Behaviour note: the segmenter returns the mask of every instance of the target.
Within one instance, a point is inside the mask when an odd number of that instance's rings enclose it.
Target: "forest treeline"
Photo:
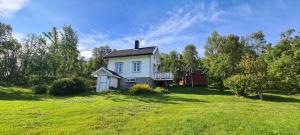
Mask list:
[[[74,29],[70,26],[66,25],[59,31],[55,26],[48,32],[44,32],[39,35],[35,34],[29,34],[24,38],[19,41],[14,37],[12,35],[12,28],[10,25],[0,22],[0,85],[9,85],[30,86],[38,84],[51,84],[55,80],[62,78],[73,77],[80,77],[94,81],[95,79],[91,77],[91,73],[100,67],[105,66],[105,62],[102,58],[103,56],[112,51],[112,49],[108,46],[101,46],[93,49],[93,55],[91,59],[87,60],[80,56],[80,52],[78,49],[78,41],[79,43],[78,35]]]
[[[171,71],[174,75],[174,81],[176,85],[184,76],[187,68],[191,68],[193,72],[197,70],[205,71],[209,80],[209,84],[221,90],[228,88],[238,96],[242,96],[254,93],[263,98],[263,92],[268,89],[274,89],[281,90],[289,94],[299,91],[300,87],[300,40],[299,33],[296,33],[294,29],[290,29],[280,34],[278,42],[272,45],[265,40],[265,34],[261,31],[255,32],[246,36],[239,36],[231,34],[224,36],[215,31],[209,36],[205,45],[205,53],[204,57],[200,58],[195,45],[186,45],[183,52],[172,51],[168,54],[161,54],[161,71]],[[0,22],[0,85],[10,85],[31,86],[37,84],[49,84],[55,80],[68,77],[81,77],[95,82],[95,79],[91,78],[91,73],[101,67],[106,66],[106,62],[102,57],[114,50],[107,45],[97,47],[92,50],[92,58],[87,60],[82,57],[78,48],[78,35],[74,29],[69,25],[65,25],[59,30],[54,26],[50,31],[39,34],[29,34],[19,42],[12,34],[13,30],[11,26]]]
[[[194,71],[198,70],[205,71],[209,80],[209,84],[217,88],[222,91],[227,88],[228,88],[238,96],[245,96],[251,94],[257,94],[263,100],[263,91],[273,89],[280,90],[288,94],[293,94],[300,91],[300,40],[299,33],[296,33],[294,29],[288,29],[287,31],[280,33],[280,39],[276,44],[272,45],[266,41],[264,33],[261,31],[255,32],[246,36],[239,36],[231,34],[224,36],[220,35],[218,32],[214,32],[209,36],[205,45],[205,57],[199,58],[197,54],[197,48],[193,45],[187,45],[182,53],[172,51],[168,54],[161,54],[162,66],[162,71],[172,71],[174,75],[174,80],[177,84],[184,77],[187,67],[191,67]]]

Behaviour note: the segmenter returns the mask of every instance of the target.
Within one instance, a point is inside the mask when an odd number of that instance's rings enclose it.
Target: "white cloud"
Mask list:
[[[0,16],[5,17],[9,17],[13,16],[13,14],[22,9],[29,1],[30,0],[0,0]]]
[[[92,51],[82,51],[80,52],[81,56],[82,56],[86,58],[91,58],[92,56]]]
[[[12,36],[18,40],[19,41],[21,41],[26,38],[26,34],[19,32],[14,32],[13,31]]]
[[[108,39],[108,35],[106,34],[94,32],[91,34],[85,34],[81,32],[79,32],[80,39],[79,44],[79,50],[81,51],[94,48],[95,47],[103,43],[101,42],[105,40]]]
[[[197,25],[201,25],[205,23],[214,23],[220,21],[220,17],[223,15],[223,11],[217,8],[217,4],[213,3],[206,5],[203,3],[198,3],[200,4],[188,5],[175,9],[171,11],[167,11],[168,17],[164,19],[164,21],[159,22],[148,29],[140,33],[131,36],[127,36],[115,39],[110,39],[108,35],[100,33],[86,34],[82,34],[80,41],[80,47],[83,48],[82,52],[90,50],[94,47],[101,45],[109,45],[115,49],[121,49],[132,48],[135,40],[141,40],[141,46],[154,46],[152,45],[160,46],[161,50],[165,50],[169,51],[171,49],[179,49],[176,45],[180,45],[180,50],[182,50],[184,43],[189,43],[197,38],[198,35],[192,34],[187,33],[188,30],[193,28],[193,26]]]

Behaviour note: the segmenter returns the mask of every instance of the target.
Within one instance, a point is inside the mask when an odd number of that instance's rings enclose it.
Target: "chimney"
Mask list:
[[[139,40],[135,40],[135,48],[133,49],[139,49]]]

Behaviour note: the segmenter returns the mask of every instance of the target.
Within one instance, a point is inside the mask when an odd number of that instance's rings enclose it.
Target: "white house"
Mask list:
[[[172,73],[164,73],[160,72],[160,59],[158,47],[154,46],[150,47],[139,48],[139,40],[136,40],[134,49],[130,49],[114,51],[110,53],[104,57],[108,62],[107,68],[103,67],[94,72],[92,75],[97,78],[97,82],[96,91],[98,92],[112,88],[116,88],[125,89],[130,88],[133,84],[140,83],[146,83],[153,87],[173,80],[173,76]]]

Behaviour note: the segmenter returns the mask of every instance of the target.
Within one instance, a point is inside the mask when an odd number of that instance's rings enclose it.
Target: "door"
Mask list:
[[[100,85],[99,90],[101,91],[109,89],[108,88],[108,77],[106,76],[100,76]]]

